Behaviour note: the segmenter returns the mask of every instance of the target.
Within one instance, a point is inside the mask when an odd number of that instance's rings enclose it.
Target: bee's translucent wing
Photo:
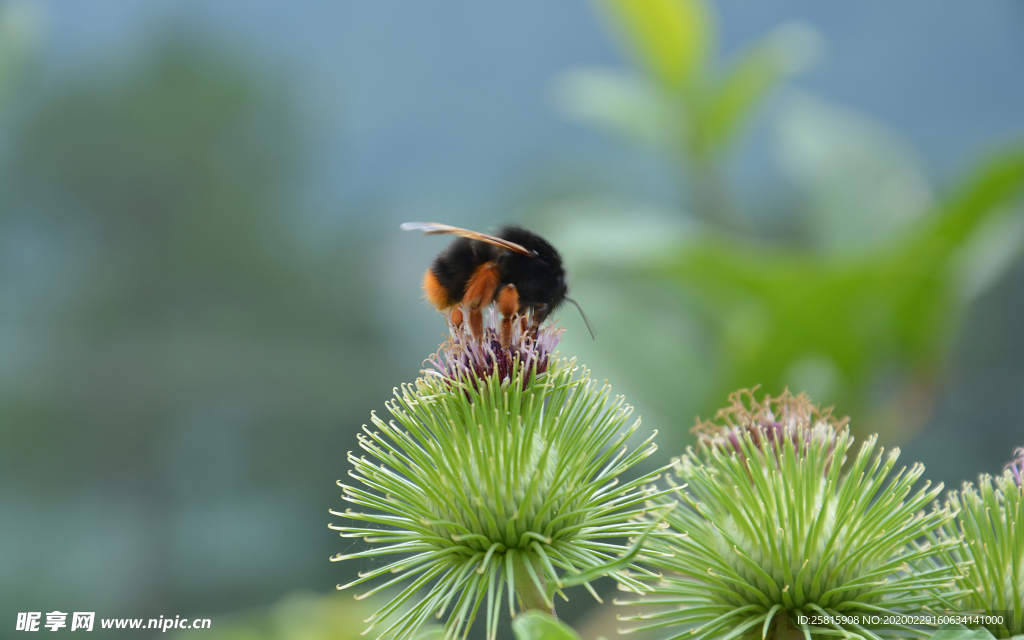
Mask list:
[[[472,231],[444,224],[431,222],[406,222],[401,225],[402,230],[422,230],[425,235],[434,235],[449,234],[489,243],[496,246],[532,257],[536,254],[532,251],[527,249],[518,244],[490,235]]]

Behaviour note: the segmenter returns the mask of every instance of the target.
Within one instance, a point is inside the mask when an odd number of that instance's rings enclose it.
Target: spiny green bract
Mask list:
[[[666,572],[651,595],[631,604],[652,605],[656,612],[621,618],[641,622],[635,630],[668,627],[672,638],[761,638],[802,628],[805,633],[873,637],[900,632],[893,628],[869,628],[840,622],[825,628],[798,624],[800,615],[841,620],[842,614],[894,613],[946,601],[943,594],[952,588],[951,569],[928,563],[948,543],[920,544],[922,537],[938,529],[952,517],[947,509],[924,510],[942,488],[910,490],[924,470],[920,465],[891,474],[899,452],[882,453],[873,437],[863,443],[848,472],[841,471],[853,441],[847,426],[811,405],[806,396],[785,395],[756,403],[751,393],[733,395],[733,405],[719,414],[725,425],[701,425],[702,442],[675,462],[684,502],[665,519],[680,536],[651,541],[654,548],[672,556],[652,556],[654,565]]]
[[[964,483],[961,493],[949,492],[948,503],[951,509],[957,512],[956,519],[943,527],[940,539],[957,543],[943,556],[947,563],[959,570],[958,585],[968,592],[957,604],[958,610],[979,611],[1003,616],[1004,623],[984,625],[997,638],[1007,638],[1024,633],[1024,485],[1020,481],[1024,460],[1024,451],[1020,451],[1020,457],[1000,476],[981,475],[977,484]]]
[[[646,500],[658,495],[650,485],[657,472],[621,484],[617,477],[654,452],[653,436],[628,454],[624,443],[638,428],[639,420],[626,427],[632,409],[569,361],[552,358],[545,373],[523,372],[516,359],[510,375],[475,378],[429,375],[401,388],[387,407],[398,423],[373,416],[374,431],[365,427],[359,443],[368,455],[351,455],[353,485],[342,485],[345,499],[367,510],[333,513],[359,522],[335,527],[343,537],[363,538],[372,545],[366,551],[333,557],[333,561],[398,554],[397,559],[364,574],[343,589],[382,576],[391,576],[357,598],[403,583],[405,588],[371,619],[374,625],[394,614],[395,622],[381,634],[409,639],[430,616],[447,616],[447,638],[466,632],[482,605],[486,612],[486,635],[494,638],[503,601],[515,616],[515,592],[525,606],[530,596],[550,610],[552,596],[564,586],[582,583],[597,597],[587,581],[608,573],[626,589],[641,591],[643,583],[621,570],[638,555],[641,542],[654,528]]]

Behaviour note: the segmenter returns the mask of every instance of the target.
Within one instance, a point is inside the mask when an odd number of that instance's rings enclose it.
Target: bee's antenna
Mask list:
[[[579,311],[592,337],[592,339],[596,340],[596,333],[592,327],[585,313],[582,308],[577,301],[567,296],[564,298],[575,305]]]

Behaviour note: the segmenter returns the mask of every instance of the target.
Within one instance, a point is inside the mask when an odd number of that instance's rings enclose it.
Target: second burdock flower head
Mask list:
[[[949,509],[929,508],[942,487],[911,489],[924,471],[920,465],[894,471],[899,451],[882,452],[872,437],[862,444],[847,468],[843,467],[854,441],[846,424],[812,404],[806,396],[787,393],[757,402],[751,392],[738,392],[713,422],[698,424],[699,444],[675,462],[683,503],[666,518],[678,536],[659,538],[650,544],[665,555],[650,554],[665,576],[654,584],[655,594],[626,604],[643,606],[651,611],[621,618],[636,622],[632,630],[665,628],[673,638],[783,638],[795,633],[868,636],[851,615],[898,613],[943,601],[952,584],[952,569],[933,560],[953,542],[921,543],[922,539],[951,520]],[[899,635],[899,628],[875,628],[873,635]],[[830,623],[813,627],[816,620]]]
[[[938,538],[943,541],[952,541],[955,545],[944,554],[946,563],[959,569],[957,583],[967,592],[957,604],[960,609],[986,612],[990,614],[985,625],[996,638],[1006,638],[1024,634],[1024,482],[1024,449],[1017,449],[1015,460],[1007,465],[1002,475],[994,477],[986,474],[979,477],[977,484],[965,482],[960,492],[950,492],[948,503],[957,513],[955,521],[946,524]]]
[[[366,539],[366,549],[337,556],[334,560],[378,559],[348,587],[377,580],[360,598],[394,587],[402,590],[370,619],[371,626],[390,620],[380,633],[408,639],[431,617],[445,618],[448,638],[464,634],[482,609],[488,639],[496,635],[502,608],[553,611],[553,597],[570,585],[582,584],[597,596],[588,582],[607,574],[628,590],[642,591],[646,584],[624,570],[641,556],[644,541],[659,534],[657,514],[646,502],[666,497],[650,487],[658,472],[623,481],[621,475],[654,452],[653,436],[630,451],[624,445],[640,426],[638,420],[630,424],[631,408],[620,398],[611,398],[609,386],[595,383],[573,360],[561,359],[553,352],[562,330],[542,327],[536,336],[517,330],[507,349],[497,339],[497,322],[491,315],[480,340],[455,327],[420,379],[402,386],[387,407],[395,420],[387,422],[374,415],[359,440],[365,455],[350,455],[352,483],[342,484],[345,499],[358,507],[334,514],[349,520],[333,527],[344,537]],[[659,510],[668,511],[673,506],[666,499]]]
[[[1006,468],[1011,474],[1018,487],[1024,486],[1024,447],[1020,447],[1015,450],[1015,459],[1006,465]]]

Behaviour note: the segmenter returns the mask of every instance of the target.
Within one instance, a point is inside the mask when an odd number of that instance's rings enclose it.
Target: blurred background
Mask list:
[[[421,273],[447,241],[398,231],[403,220],[434,220],[484,231],[512,221],[535,229],[563,251],[573,291],[599,333],[592,342],[574,308],[562,308],[563,354],[575,356],[624,393],[659,439],[658,465],[684,449],[696,414],[709,417],[737,387],[803,390],[851,420],[858,435],[876,433],[949,487],[1000,468],[1024,442],[1024,81],[1024,5],[1014,0],[833,4],[808,1],[653,0],[254,4],[235,0],[67,3],[54,1],[0,3],[0,628],[12,630],[17,611],[97,611],[97,617],[211,616],[214,628],[195,638],[348,638],[357,635],[367,611],[333,589],[360,569],[326,561],[350,545],[327,529],[357,431],[438,345],[445,323],[419,296]],[[614,611],[580,592],[558,610],[590,640]],[[95,638],[133,636],[96,629]]]

